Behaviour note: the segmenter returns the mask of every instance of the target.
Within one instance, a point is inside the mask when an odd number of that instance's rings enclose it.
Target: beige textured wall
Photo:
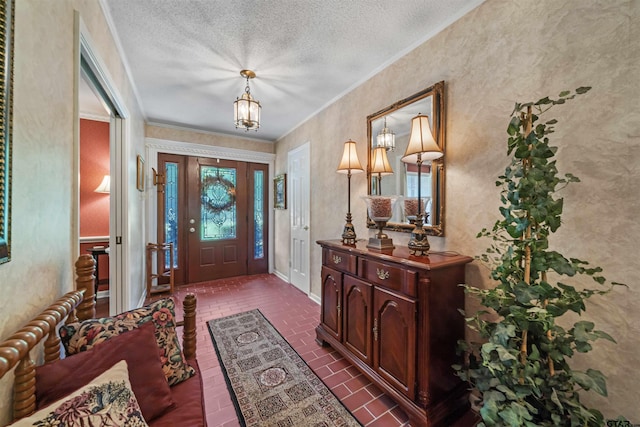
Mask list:
[[[594,321],[599,328],[609,332],[619,341],[617,345],[602,341],[586,357],[576,357],[575,366],[600,369],[608,378],[609,398],[587,395],[584,400],[612,417],[622,414],[639,424],[640,407],[635,400],[640,382],[638,347],[640,328],[639,266],[636,249],[640,228],[637,219],[640,212],[637,184],[640,179],[640,4],[637,0],[581,0],[559,1],[489,0],[277,142],[276,174],[286,170],[287,151],[311,140],[312,176],[311,240],[340,238],[347,201],[345,176],[335,173],[344,141],[351,138],[358,142],[359,157],[366,160],[366,116],[442,79],[447,84],[446,237],[430,239],[434,250],[452,250],[473,256],[481,254],[489,242],[474,238],[479,229],[491,226],[498,217],[499,193],[493,182],[508,163],[506,155],[506,127],[515,101],[530,101],[582,86],[594,86],[591,92],[549,112],[560,121],[552,138],[559,147],[558,162],[561,173],[572,172],[583,181],[562,191],[565,201],[563,225],[552,241],[555,250],[602,266],[608,279],[628,283],[630,289],[617,289],[608,296],[594,298],[583,317]],[[372,234],[364,226],[365,204],[357,198],[366,192],[366,177],[362,173],[352,178],[352,209],[357,234],[363,239]],[[286,212],[276,212],[276,270],[288,273],[288,217]],[[476,262],[467,269],[467,283],[482,287],[489,286],[487,269]],[[312,252],[312,293],[320,294],[320,250],[314,245]],[[406,234],[393,233],[394,242],[405,244],[408,239]]]
[[[251,134],[248,134],[249,138],[244,138],[219,134],[200,132],[177,128],[146,124],[146,137],[199,144],[213,146],[224,147],[252,151],[270,153],[274,153],[274,143],[250,138]]]
[[[12,261],[0,266],[0,340],[6,339],[8,334],[34,316],[65,292],[72,289],[74,280],[72,255],[77,244],[72,238],[73,216],[73,148],[75,120],[73,114],[73,76],[74,10],[79,10],[98,52],[105,64],[131,116],[128,130],[132,143],[129,149],[129,188],[135,188],[135,153],[143,153],[143,124],[127,79],[98,2],[94,0],[20,0],[16,2],[13,148]],[[142,193],[129,192],[129,234],[125,238],[128,253],[133,259],[142,261],[143,236]],[[5,425],[10,420],[11,374],[0,380],[0,425]],[[131,268],[132,296],[140,295],[142,280],[141,268],[135,265]]]

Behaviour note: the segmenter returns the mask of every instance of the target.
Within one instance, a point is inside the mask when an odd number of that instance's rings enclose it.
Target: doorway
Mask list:
[[[74,11],[74,47],[75,59],[74,88],[75,92],[74,113],[77,123],[74,139],[74,196],[76,207],[73,211],[75,228],[73,232],[73,239],[78,243],[74,251],[73,259],[77,258],[80,254],[80,112],[87,97],[97,101],[103,109],[100,115],[108,120],[110,192],[108,196],[108,248],[109,263],[108,270],[109,283],[108,312],[112,314],[128,310],[133,306],[126,278],[129,264],[122,242],[127,226],[126,204],[127,192],[123,183],[127,183],[127,172],[123,165],[124,154],[128,149],[128,138],[125,131],[126,121],[129,114],[102,60],[95,49],[88,30],[82,20],[78,11]],[[87,88],[93,95],[85,93]],[[100,261],[101,271],[104,263]]]
[[[191,283],[249,274],[266,273],[269,269],[269,206],[268,165],[234,160],[158,153],[157,196],[157,234],[159,242],[174,243],[174,275],[176,284]],[[159,261],[168,267],[168,254],[161,254]]]

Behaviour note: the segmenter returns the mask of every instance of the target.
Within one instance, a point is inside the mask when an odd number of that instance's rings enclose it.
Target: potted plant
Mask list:
[[[580,401],[580,390],[592,390],[606,397],[607,393],[604,374],[594,369],[583,371],[573,370],[569,362],[575,352],[589,352],[593,341],[602,338],[615,342],[611,336],[597,329],[591,321],[579,321],[567,330],[557,320],[570,311],[580,314],[585,310],[585,301],[591,297],[608,293],[615,282],[605,289],[586,289],[563,282],[563,277],[581,275],[589,276],[600,285],[607,283],[599,268],[577,258],[567,258],[549,247],[549,236],[560,228],[563,202],[557,195],[558,190],[579,179],[569,173],[560,177],[554,157],[558,148],[550,145],[548,137],[557,121],[552,119],[543,122],[539,118],[550,109],[588,91],[590,87],[580,87],[573,92],[563,91],[557,99],[543,98],[536,102],[516,103],[508,129],[508,153],[513,160],[495,184],[502,188],[500,216],[491,230],[483,229],[477,236],[492,238],[492,244],[480,258],[491,266],[491,278],[498,283],[492,290],[465,286],[467,293],[477,297],[485,308],[466,318],[467,324],[483,339],[481,343],[459,343],[468,355],[468,364],[454,366],[458,376],[467,381],[480,396],[481,426],[586,426],[599,427],[604,425],[603,415],[597,410],[588,408]]]

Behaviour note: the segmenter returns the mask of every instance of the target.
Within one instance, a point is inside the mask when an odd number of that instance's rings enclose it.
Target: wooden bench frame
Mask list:
[[[14,367],[13,408],[13,421],[30,415],[36,411],[36,377],[35,372],[36,366],[30,355],[31,350],[44,340],[44,364],[59,360],[61,352],[60,340],[57,332],[58,326],[66,318],[66,323],[95,318],[95,261],[91,255],[82,254],[75,263],[76,273],[76,290],[69,292],[57,300],[38,315],[0,344],[0,379]],[[183,320],[175,324],[183,327],[183,353],[186,359],[195,358],[196,348],[196,298],[194,294],[187,294],[183,302]]]

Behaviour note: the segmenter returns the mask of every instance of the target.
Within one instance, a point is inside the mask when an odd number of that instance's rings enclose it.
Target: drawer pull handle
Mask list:
[[[341,314],[341,307],[339,303],[336,308],[337,310],[337,314],[339,318]]]
[[[389,277],[389,272],[384,270],[385,269],[376,269],[377,275],[378,278],[382,280],[390,278]]]
[[[334,264],[339,264],[343,261],[342,260],[341,256],[333,255],[333,260]]]
[[[374,339],[376,341],[378,341],[378,321],[377,316],[374,320],[374,325],[373,329]]]

